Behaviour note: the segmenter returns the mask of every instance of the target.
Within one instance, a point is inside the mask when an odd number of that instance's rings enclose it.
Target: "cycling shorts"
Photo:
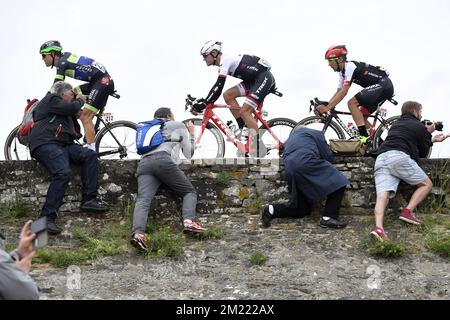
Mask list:
[[[259,74],[254,80],[248,81],[243,81],[237,86],[242,96],[246,96],[245,104],[249,105],[255,109],[262,103],[264,99],[271,91],[275,86],[275,79],[270,71],[264,71]]]
[[[379,83],[365,88],[361,91],[355,95],[355,97],[359,104],[361,110],[363,114],[367,115],[371,114],[376,111],[378,106],[388,99],[392,98],[394,94],[394,88],[392,82],[388,77],[381,79]]]
[[[104,107],[106,106],[109,95],[114,92],[114,83],[109,75],[104,75],[99,79],[90,83],[86,83],[78,87],[83,94],[88,96],[87,100],[83,107],[95,113],[99,111],[103,111]]]

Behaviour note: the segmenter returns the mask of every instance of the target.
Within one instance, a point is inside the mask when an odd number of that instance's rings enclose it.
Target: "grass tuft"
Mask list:
[[[448,234],[432,234],[427,237],[425,244],[428,249],[442,256],[447,258],[450,257],[450,234],[446,233]]]
[[[169,226],[164,226],[159,228],[156,232],[150,234],[146,234],[146,238],[148,245],[149,250],[146,256],[169,257],[173,257],[181,255],[183,252],[182,245],[184,241],[184,237],[180,234],[174,234]]]
[[[257,252],[253,252],[250,257],[250,261],[251,265],[256,265],[260,266],[265,264],[267,262],[268,258],[265,254],[259,251],[255,251]]]
[[[206,240],[216,240],[221,239],[224,237],[225,231],[223,228],[213,225],[209,226],[208,225],[208,229],[206,232],[200,233],[195,237],[195,239],[203,241]]]
[[[406,248],[403,245],[390,240],[384,240],[383,242],[374,240],[369,237],[365,244],[367,254],[371,255],[369,256],[388,258],[398,258],[404,256],[406,252]]]

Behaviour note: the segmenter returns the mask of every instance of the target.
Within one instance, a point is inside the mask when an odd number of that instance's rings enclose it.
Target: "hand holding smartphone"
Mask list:
[[[48,240],[47,225],[46,221],[46,217],[42,217],[32,223],[30,229],[31,233],[35,233],[36,237],[33,243],[33,250],[47,246]]]

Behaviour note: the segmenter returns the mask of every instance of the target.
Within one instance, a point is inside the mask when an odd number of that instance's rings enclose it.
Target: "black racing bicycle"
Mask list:
[[[329,113],[320,115],[310,116],[299,121],[293,131],[302,126],[303,126],[322,131],[328,143],[330,139],[345,139],[358,138],[359,134],[357,129],[351,122],[346,125],[338,115],[351,115],[350,112],[339,111],[332,109]],[[390,128],[394,122],[398,120],[401,116],[394,116],[386,119],[387,110],[381,107],[386,100],[383,100],[378,104],[376,112],[372,115],[368,115],[368,119],[371,124],[369,135],[374,149],[378,148],[385,139]],[[320,105],[325,105],[328,103],[315,98],[310,101],[310,112],[316,109]],[[396,105],[399,103],[392,98],[388,100],[393,104]]]

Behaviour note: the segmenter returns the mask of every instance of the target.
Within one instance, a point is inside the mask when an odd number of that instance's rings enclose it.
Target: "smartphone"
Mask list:
[[[32,223],[31,226],[31,233],[35,233],[36,237],[33,243],[33,249],[38,249],[46,246],[48,242],[48,238],[47,225],[46,217],[42,217]]]

